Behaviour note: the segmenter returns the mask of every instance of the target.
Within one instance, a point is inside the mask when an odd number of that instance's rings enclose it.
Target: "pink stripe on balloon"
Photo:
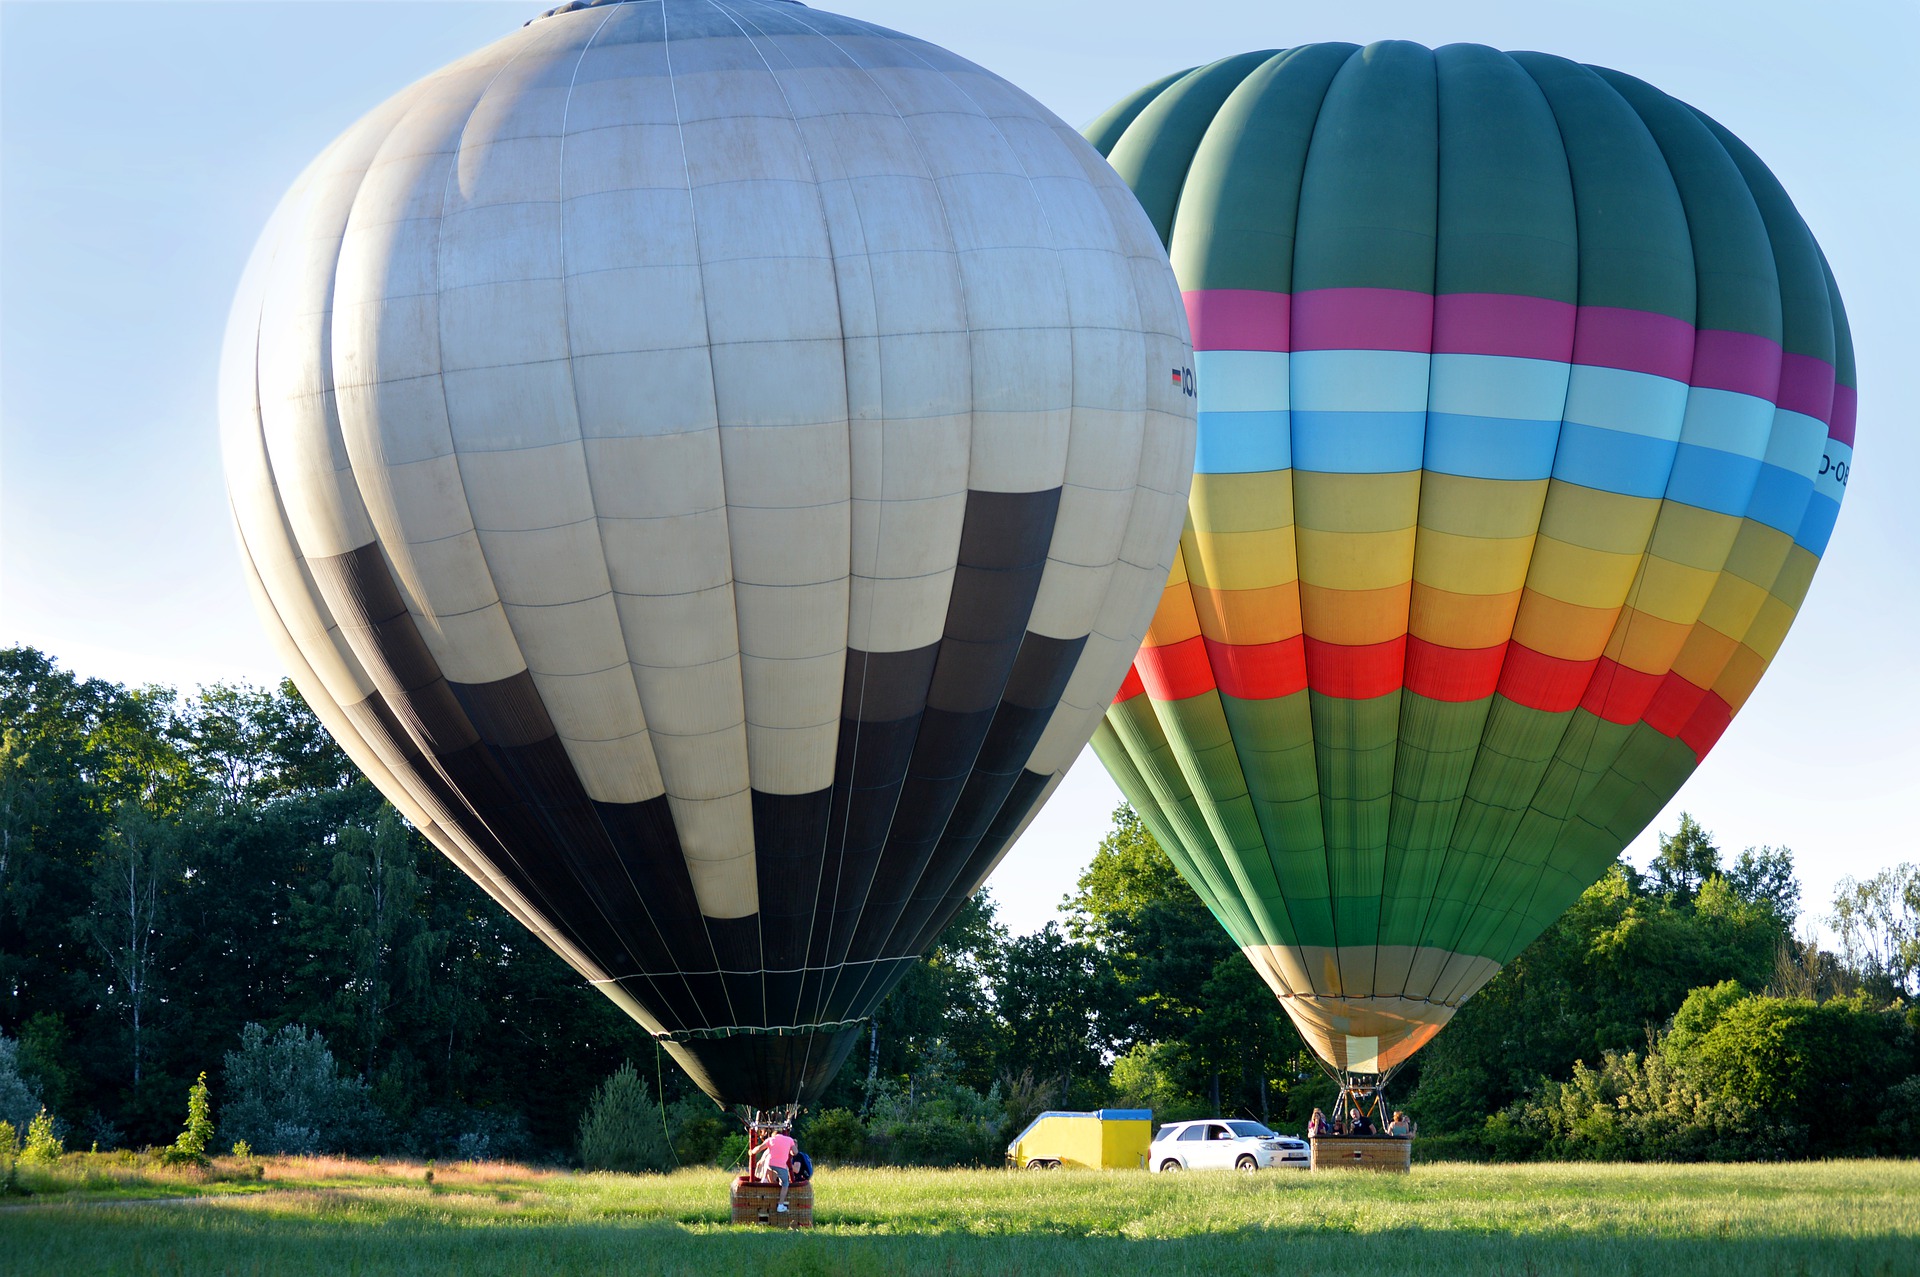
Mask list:
[[[1857,411],[1857,391],[1855,387],[1837,384],[1834,389],[1832,420],[1830,424],[1830,438],[1850,447],[1854,446]]]
[[[1284,352],[1289,351],[1290,313],[1289,294],[1253,290],[1215,289],[1187,291],[1183,294],[1195,350],[1250,350]]]
[[[1780,383],[1783,354],[1778,343],[1758,335],[1728,330],[1700,330],[1696,335],[1691,378],[1692,385],[1750,395],[1775,403]]]
[[[1511,356],[1565,363],[1572,357],[1577,312],[1574,304],[1533,296],[1475,293],[1441,294],[1435,300],[1432,347],[1435,353]]]
[[[1783,357],[1778,393],[1774,400],[1778,407],[1806,415],[1824,422],[1831,421],[1835,386],[1833,366],[1826,361],[1802,354],[1786,353]]]
[[[1429,293],[1377,288],[1336,288],[1299,293],[1293,296],[1293,341],[1295,350],[1388,350],[1427,353],[1431,348],[1435,298]]]
[[[1687,383],[1692,369],[1695,335],[1693,326],[1685,321],[1656,313],[1610,307],[1581,306],[1579,312],[1573,355],[1573,363],[1641,372]]]

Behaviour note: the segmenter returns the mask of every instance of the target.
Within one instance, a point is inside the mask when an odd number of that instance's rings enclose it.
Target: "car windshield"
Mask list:
[[[1236,1136],[1244,1138],[1274,1138],[1274,1132],[1259,1124],[1248,1121],[1230,1121],[1225,1124],[1233,1131]]]

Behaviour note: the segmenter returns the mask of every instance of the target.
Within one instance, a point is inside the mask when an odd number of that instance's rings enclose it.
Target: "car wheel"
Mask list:
[[[1181,1171],[1185,1168],[1180,1161],[1176,1159],[1169,1158],[1163,1161],[1160,1166],[1161,1173],[1169,1173]]]
[[[1246,1173],[1258,1170],[1258,1163],[1256,1158],[1249,1154],[1243,1154],[1236,1160],[1236,1168]]]

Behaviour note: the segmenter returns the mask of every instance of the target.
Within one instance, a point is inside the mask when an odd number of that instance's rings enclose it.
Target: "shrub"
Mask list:
[[[235,1142],[231,1148],[231,1156],[243,1160],[249,1159],[254,1155],[250,1144],[244,1139]]]
[[[37,1088],[22,1075],[19,1068],[18,1042],[4,1034],[0,1034],[0,1120],[11,1125],[16,1132],[25,1129],[42,1106],[41,1096]]]
[[[730,1125],[705,1095],[693,1094],[681,1098],[668,1108],[668,1123],[675,1155],[681,1165],[713,1164],[730,1129]]]
[[[355,1151],[372,1141],[375,1117],[364,1082],[341,1075],[323,1036],[291,1023],[270,1036],[262,1026],[250,1022],[242,1029],[240,1049],[225,1055],[224,1082],[227,1098],[222,1114],[221,1139],[231,1142],[244,1140],[262,1152],[284,1154]]]
[[[187,1117],[183,1129],[173,1145],[161,1152],[161,1159],[166,1165],[183,1166],[205,1166],[208,1162],[206,1147],[214,1132],[214,1124],[211,1114],[210,1093],[203,1070],[189,1092]],[[246,1141],[238,1141],[237,1147]]]
[[[27,1164],[51,1163],[58,1160],[64,1153],[63,1142],[56,1132],[52,1115],[43,1107],[31,1121],[27,1129],[25,1146],[19,1157],[20,1162]]]
[[[836,1164],[863,1162],[868,1156],[868,1130],[857,1115],[844,1108],[832,1108],[819,1113],[804,1128],[802,1144],[810,1156],[821,1162]]]
[[[579,1128],[578,1149],[581,1162],[587,1169],[629,1172],[664,1172],[673,1166],[673,1154],[662,1119],[651,1092],[629,1061],[601,1084],[590,1101]]]
[[[714,1155],[714,1163],[723,1169],[729,1169],[744,1162],[748,1145],[745,1134],[737,1131],[728,1134],[722,1140]]]
[[[1880,1123],[1890,1143],[1890,1151],[1897,1156],[1909,1157],[1920,1156],[1920,1075],[1914,1075],[1888,1089]]]

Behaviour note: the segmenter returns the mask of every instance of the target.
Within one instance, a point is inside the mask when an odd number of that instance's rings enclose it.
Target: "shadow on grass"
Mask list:
[[[0,1215],[0,1273],[199,1274],[536,1274],[541,1277],[620,1273],[778,1272],[783,1277],[881,1277],[903,1272],[1008,1274],[1017,1277],[1135,1274],[1352,1273],[1484,1277],[1609,1274],[1763,1277],[1834,1274],[1905,1277],[1920,1270],[1911,1234],[1650,1237],[1582,1232],[1501,1233],[1404,1227],[1358,1232],[1340,1228],[1252,1228],[1160,1239],[1057,1231],[891,1233],[888,1220],[836,1218],[812,1232],[732,1229],[702,1216],[679,1223],[495,1219],[461,1221],[280,1213],[205,1200],[182,1205],[130,1205],[110,1212],[69,1205]]]

